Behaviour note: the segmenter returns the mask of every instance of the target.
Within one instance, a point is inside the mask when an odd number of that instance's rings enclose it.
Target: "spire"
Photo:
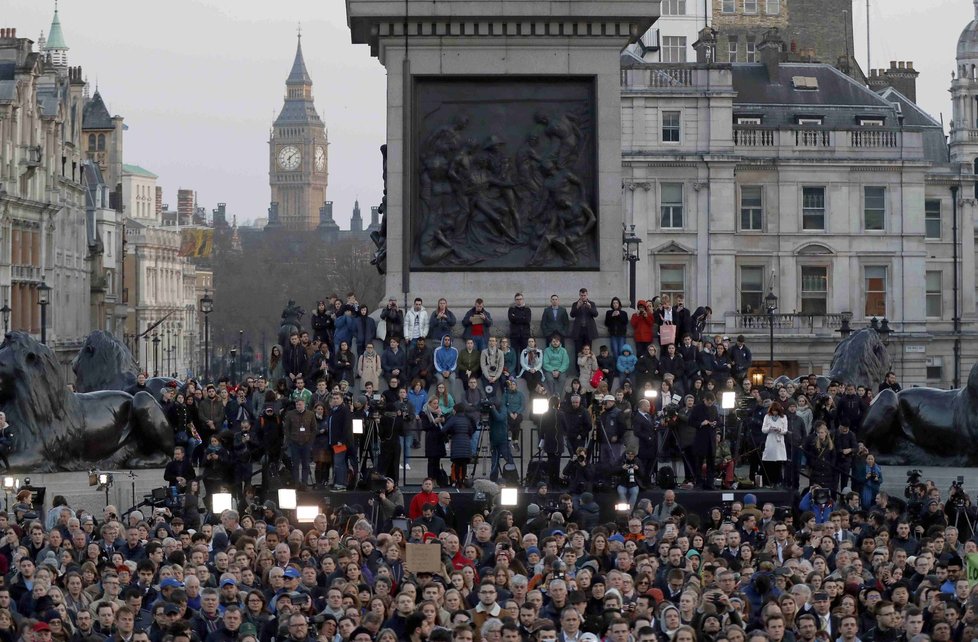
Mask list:
[[[58,10],[57,0],[55,0],[55,9],[53,18],[46,43],[46,50],[63,50],[67,51],[69,49],[65,43],[64,37],[61,26]]]
[[[311,85],[312,81],[306,69],[301,46],[301,27],[297,37],[297,48],[293,65],[290,73],[287,79],[287,84],[304,84]]]

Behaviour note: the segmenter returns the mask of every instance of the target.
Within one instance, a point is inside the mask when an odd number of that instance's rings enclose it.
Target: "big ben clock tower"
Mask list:
[[[283,108],[273,125],[269,146],[269,176],[271,192],[270,226],[279,226],[287,230],[313,230],[319,223],[319,211],[325,201],[328,178],[328,146],[326,128],[316,111],[312,94],[312,81],[306,69],[302,51],[300,33],[293,65],[286,82],[286,93]]]

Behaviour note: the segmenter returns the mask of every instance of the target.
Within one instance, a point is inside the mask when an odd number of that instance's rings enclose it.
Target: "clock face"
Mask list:
[[[299,167],[301,160],[301,153],[297,147],[289,145],[282,148],[278,155],[278,161],[281,168],[287,170],[294,170]]]
[[[320,172],[325,171],[326,167],[326,154],[325,149],[321,146],[317,146],[315,150],[315,156],[314,161],[316,170]]]

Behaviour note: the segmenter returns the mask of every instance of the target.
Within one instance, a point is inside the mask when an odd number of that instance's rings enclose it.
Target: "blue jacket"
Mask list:
[[[457,367],[458,355],[458,350],[454,347],[449,347],[439,346],[434,353],[434,361],[436,372],[455,372]]]
[[[413,388],[408,390],[407,397],[410,404],[415,415],[420,415],[423,411],[428,399],[428,393],[423,387],[419,393],[415,393]]]
[[[475,426],[470,417],[464,414],[455,414],[443,426],[441,432],[450,437],[450,445],[451,449],[450,454],[451,459],[470,459],[472,456],[472,444],[471,436],[475,430]]]
[[[634,372],[638,360],[634,353],[634,351],[630,345],[626,344],[622,347],[622,352],[619,356],[616,364],[618,372],[622,374],[630,374]],[[626,350],[629,354],[625,354]]]
[[[809,491],[800,499],[799,507],[801,511],[809,511],[813,512],[817,524],[823,524],[828,521],[830,513],[834,510],[834,503],[830,500],[825,506],[819,506],[813,502],[811,491]]]
[[[346,341],[349,346],[352,342],[354,330],[354,318],[345,314],[338,316],[335,322],[333,335],[334,341],[334,352],[338,348],[341,341]]]

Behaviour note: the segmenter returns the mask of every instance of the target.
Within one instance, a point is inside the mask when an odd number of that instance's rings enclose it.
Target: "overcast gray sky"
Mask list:
[[[282,104],[284,82],[295,54],[296,25],[301,20],[306,64],[313,79],[316,105],[329,129],[329,199],[334,201],[334,215],[341,226],[347,227],[354,199],[359,196],[365,219],[371,205],[379,203],[382,188],[379,146],[385,139],[385,72],[365,46],[351,46],[343,0],[167,0],[61,0],[60,13],[71,65],[81,65],[93,86],[96,80],[111,112],[125,116],[128,127],[124,159],[158,173],[165,200],[175,208],[177,187],[197,189],[199,203],[209,210],[224,201],[240,221],[265,216],[269,201],[267,144],[270,125]],[[871,0],[873,67],[887,66],[890,60],[912,60],[919,71],[918,100],[936,119],[943,112],[946,123],[950,118],[949,87],[957,37],[974,15],[973,0]],[[47,32],[53,12],[53,0],[4,0],[4,23],[35,39],[42,29]],[[865,0],[852,0],[858,58],[865,69]]]

